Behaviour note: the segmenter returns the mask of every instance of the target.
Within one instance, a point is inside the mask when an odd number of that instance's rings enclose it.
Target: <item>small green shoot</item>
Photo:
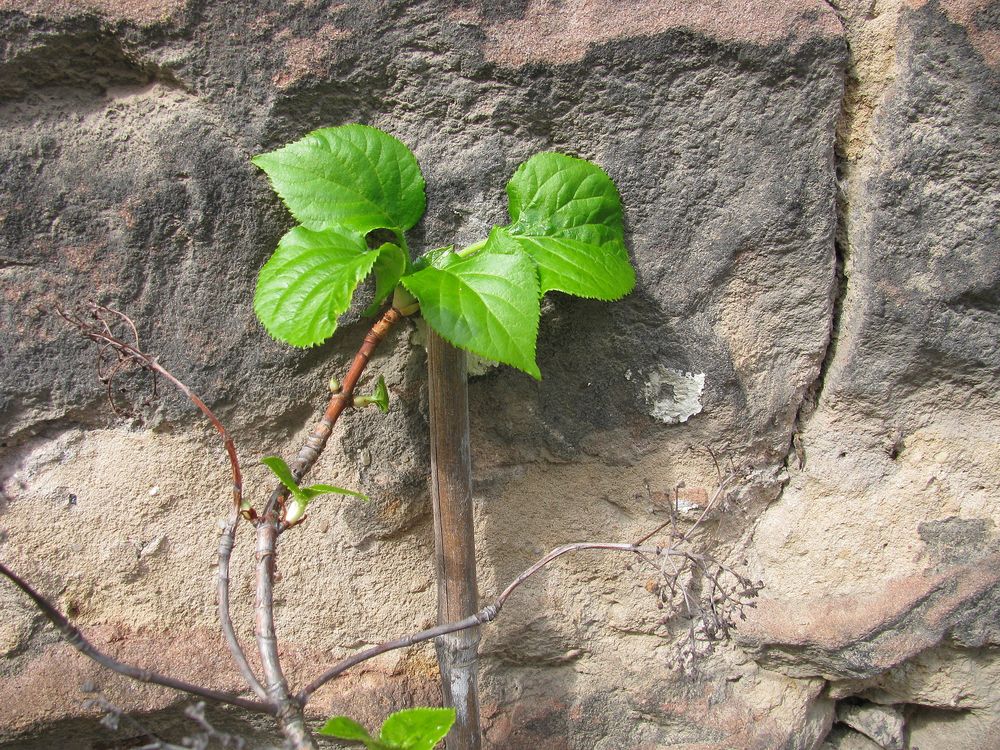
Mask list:
[[[268,467],[285,487],[293,497],[285,505],[285,522],[290,525],[296,523],[301,520],[309,503],[317,497],[326,494],[339,494],[355,496],[364,500],[370,499],[364,494],[327,484],[315,484],[305,487],[299,486],[287,464],[279,456],[268,456],[261,459],[261,463]]]
[[[454,709],[440,708],[413,708],[399,711],[390,715],[383,724],[378,738],[372,737],[364,727],[357,722],[345,716],[332,717],[318,732],[319,734],[365,745],[366,750],[431,750],[445,737],[455,721],[456,715]]]
[[[389,409],[389,393],[383,377],[380,375],[378,379],[374,393],[367,396],[356,396],[353,401],[355,407],[361,408],[371,405],[376,405],[383,413],[387,413]]]

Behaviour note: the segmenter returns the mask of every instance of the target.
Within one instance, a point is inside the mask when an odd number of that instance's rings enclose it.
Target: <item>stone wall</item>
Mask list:
[[[333,373],[341,372],[368,328],[356,307],[333,343],[302,353],[269,340],[250,309],[257,271],[291,221],[248,158],[321,126],[361,121],[391,131],[415,151],[428,182],[428,209],[414,245],[468,244],[505,219],[503,187],[516,165],[538,150],[562,150],[600,162],[620,186],[639,287],[616,305],[559,297],[546,304],[539,339],[541,383],[507,368],[490,368],[470,382],[481,591],[488,596],[550,546],[581,539],[634,539],[662,523],[668,497],[702,505],[717,483],[713,454],[740,472],[739,489],[708,523],[717,555],[747,567],[767,588],[734,642],[702,660],[693,676],[671,667],[684,624],[663,625],[642,579],[608,556],[569,559],[517,594],[483,640],[484,725],[489,748],[760,748],[983,750],[1000,746],[1000,543],[1000,396],[1000,3],[983,0],[789,0],[688,3],[677,0],[527,0],[435,2],[0,0],[0,434],[0,557],[60,603],[96,642],[125,659],[228,690],[239,682],[216,631],[213,582],[214,526],[227,507],[227,468],[217,438],[170,392],[139,421],[114,418],[94,374],[94,351],[50,315],[52,305],[94,299],[120,306],[138,321],[143,345],[207,399],[234,433],[254,497],[268,486],[256,457],[297,447]],[[354,649],[430,624],[435,602],[427,477],[426,408],[419,329],[397,331],[375,362],[395,398],[390,415],[354,414],[339,427],[315,476],[367,491],[373,503],[321,502],[282,550],[278,628],[293,682]],[[82,704],[85,680],[156,729],[181,733],[173,694],[114,678],[69,650],[8,584],[0,587],[2,747],[120,747]],[[313,718],[344,711],[373,724],[393,708],[439,701],[433,650],[424,647],[373,662],[318,693]],[[236,617],[242,637],[252,638],[248,537],[237,550]],[[245,718],[225,713],[216,719],[253,734]]]

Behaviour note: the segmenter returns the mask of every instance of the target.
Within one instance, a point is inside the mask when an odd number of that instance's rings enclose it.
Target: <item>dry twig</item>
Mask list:
[[[102,652],[91,644],[73,624],[55,607],[29,585],[0,562],[0,573],[7,578],[29,597],[40,611],[60,632],[68,642],[87,657],[107,668],[141,682],[160,685],[207,699],[236,706],[260,713],[274,713],[274,708],[270,704],[246,699],[229,693],[214,690],[162,675],[151,670],[138,668],[124,663]]]
[[[90,304],[82,311],[71,313],[57,306],[55,312],[84,336],[99,344],[101,353],[113,352],[119,357],[115,369],[127,365],[134,365],[161,376],[180,390],[206,417],[222,438],[231,469],[233,499],[229,517],[224,527],[218,551],[217,596],[219,617],[225,640],[241,674],[256,694],[263,699],[267,699],[267,693],[250,666],[245,653],[236,635],[230,612],[229,583],[230,560],[235,541],[235,534],[243,509],[242,473],[234,441],[220,420],[198,395],[159,363],[157,359],[138,348],[139,337],[135,324],[127,315],[102,305]],[[126,324],[135,344],[131,344],[114,334],[111,323]]]
[[[686,531],[681,531],[679,493],[676,489],[667,520],[633,543],[585,542],[564,545],[551,551],[517,576],[492,603],[462,620],[437,626],[362,650],[326,670],[296,694],[292,696],[281,668],[274,624],[273,593],[278,538],[287,527],[281,517],[285,493],[283,485],[274,489],[260,516],[243,504],[241,472],[234,443],[217,417],[192,390],[139,348],[137,329],[127,316],[102,306],[90,305],[89,317],[56,309],[57,313],[87,337],[101,345],[101,358],[113,353],[117,359],[108,370],[102,359],[98,369],[108,385],[121,370],[136,365],[164,378],[182,391],[209,420],[222,437],[233,475],[233,504],[219,544],[217,590],[221,626],[235,661],[248,684],[262,700],[256,701],[202,687],[127,665],[100,652],[48,601],[1,563],[0,572],[26,593],[72,645],[99,664],[137,680],[158,684],[208,699],[274,715],[291,746],[303,750],[316,747],[305,724],[303,709],[316,690],[354,666],[384,653],[494,621],[511,595],[526,581],[564,554],[588,550],[622,552],[633,555],[642,565],[657,572],[657,579],[649,588],[666,614],[658,623],[667,626],[676,612],[687,618],[688,637],[680,659],[688,669],[694,658],[728,635],[762,586],[714,559],[705,549],[691,549],[711,512],[724,503],[738,475],[735,471],[719,479],[718,488]],[[257,526],[255,630],[266,686],[257,679],[234,632],[229,610],[229,566],[240,516],[248,517]],[[402,315],[390,307],[370,330],[354,360],[340,392],[335,394],[291,466],[298,481],[323,452],[337,419],[352,401],[352,392],[376,347]],[[113,324],[126,325],[134,344],[114,334]],[[666,530],[666,544],[648,545],[649,540]],[[202,714],[192,717],[204,727],[209,727]]]

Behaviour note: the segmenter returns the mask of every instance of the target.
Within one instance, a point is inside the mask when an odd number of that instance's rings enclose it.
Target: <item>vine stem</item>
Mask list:
[[[222,530],[218,550],[217,597],[220,622],[224,638],[238,668],[247,683],[260,698],[268,700],[268,693],[256,676],[248,661],[235,632],[231,617],[230,596],[230,562],[235,543],[235,533],[241,517],[238,509],[233,509]]]
[[[139,668],[122,662],[104,653],[91,644],[73,624],[52,604],[28,584],[0,562],[0,573],[8,579],[31,599],[44,616],[53,624],[73,647],[100,665],[138,681],[163,686],[215,701],[240,707],[251,711],[276,715],[276,708],[273,704],[246,699],[236,695],[203,687],[181,680],[162,675],[151,670]]]
[[[310,470],[324,450],[334,427],[341,414],[353,403],[353,392],[363,372],[375,350],[395,324],[405,316],[396,307],[389,307],[367,333],[356,355],[348,372],[343,379],[340,391],[332,395],[321,419],[314,427],[296,456],[289,466],[296,480],[300,481],[305,474]],[[278,504],[286,499],[289,491],[279,482],[274,488],[264,508],[262,516],[266,517],[273,513]]]
[[[644,546],[630,543],[580,542],[565,545],[555,548],[516,577],[502,592],[495,601],[469,616],[459,620],[443,624],[368,648],[344,659],[317,677],[294,697],[304,707],[315,691],[350,668],[389,651],[401,649],[445,635],[477,627],[495,620],[510,596],[532,576],[563,555],[586,550],[598,550],[624,552],[640,556],[646,555],[661,556],[668,555],[687,557],[686,553],[677,551],[670,547]]]
[[[273,592],[275,581],[275,566],[278,539],[281,532],[290,526],[280,517],[278,509],[287,497],[288,491],[283,484],[277,483],[257,520],[255,623],[255,632],[266,683],[266,693],[271,704],[275,706],[279,725],[289,747],[295,750],[315,750],[316,744],[306,725],[302,703],[292,697],[281,667],[274,618]],[[395,324],[405,316],[391,305],[367,333],[338,391],[332,395],[320,421],[315,425],[290,466],[295,480],[299,481],[310,470],[324,450],[339,417],[353,401],[353,392],[375,350]]]
[[[162,377],[181,391],[208,420],[222,439],[229,463],[232,479],[232,506],[230,515],[223,528],[218,550],[217,595],[217,607],[224,639],[239,670],[245,681],[260,698],[266,699],[267,693],[254,673],[236,634],[231,618],[229,577],[231,556],[235,543],[236,529],[240,521],[243,501],[243,485],[241,468],[234,441],[222,422],[199,396],[188,386],[158,362],[156,358],[139,349],[137,328],[131,318],[119,311],[101,305],[91,304],[90,309],[94,319],[100,326],[70,313],[57,305],[54,310],[62,319],[77,329],[84,336],[115,351],[123,361],[130,361]],[[110,315],[127,325],[136,342],[134,346],[113,335],[105,315]]]
[[[267,685],[267,695],[276,712],[280,729],[293,750],[316,750],[316,746],[306,726],[301,704],[290,697],[288,686],[281,667],[273,614],[273,590],[277,541],[279,532],[277,523],[265,518],[257,525],[256,566],[255,629],[262,667]]]
[[[202,412],[222,438],[231,469],[233,500],[234,507],[239,509],[243,499],[243,485],[240,464],[234,442],[227,429],[214,413],[197,394],[158,362],[157,358],[122,340],[114,336],[107,324],[100,314],[114,315],[129,326],[137,339],[136,326],[128,316],[121,312],[101,305],[91,304],[90,308],[94,315],[102,324],[101,329],[56,305],[54,310],[62,319],[79,330],[82,335],[100,344],[104,344],[118,353],[121,357],[134,362],[142,367],[163,377],[180,391]]]

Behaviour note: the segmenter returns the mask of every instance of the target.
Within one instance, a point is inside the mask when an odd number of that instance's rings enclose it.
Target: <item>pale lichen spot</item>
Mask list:
[[[643,391],[649,409],[648,413],[658,420],[667,424],[676,424],[685,422],[691,417],[701,412],[703,408],[701,398],[705,383],[705,373],[692,373],[659,366],[649,373]]]

